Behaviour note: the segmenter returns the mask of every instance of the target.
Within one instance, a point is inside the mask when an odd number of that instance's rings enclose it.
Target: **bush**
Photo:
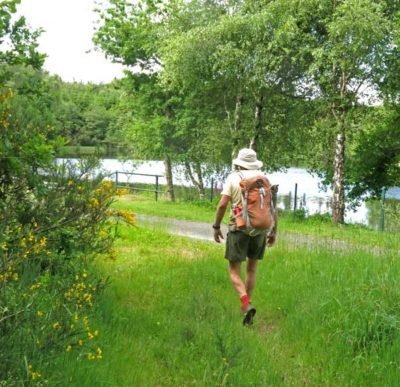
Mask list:
[[[46,369],[58,351],[76,351],[78,357],[85,357],[89,360],[102,359],[102,350],[96,342],[99,333],[91,323],[96,300],[106,281],[100,278],[91,264],[97,256],[110,257],[116,222],[111,222],[109,209],[114,193],[112,183],[102,181],[102,176],[89,178],[96,164],[94,160],[88,160],[76,166],[68,165],[56,166],[53,157],[54,148],[60,141],[55,139],[51,144],[46,142],[46,128],[22,128],[12,118],[8,101],[13,95],[9,92],[0,97],[0,126],[2,138],[0,152],[0,363],[1,382],[8,384],[23,384],[34,381],[39,382],[46,379]]]

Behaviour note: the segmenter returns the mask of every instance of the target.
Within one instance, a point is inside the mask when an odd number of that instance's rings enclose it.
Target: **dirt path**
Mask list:
[[[350,250],[358,250],[370,252],[376,255],[382,255],[390,253],[378,247],[358,245],[346,241],[323,237],[307,235],[286,233],[281,231],[278,236],[279,240],[285,243],[289,247],[293,249],[300,247],[305,247],[314,250],[318,248],[330,249],[338,251],[346,252]],[[213,235],[213,230],[210,223],[181,220],[138,214],[137,217],[138,222],[149,225],[156,225],[165,228],[166,232],[176,235],[184,236],[192,238],[214,242]],[[228,230],[226,225],[221,225],[222,232],[225,237]]]
[[[191,238],[212,241],[214,241],[213,236],[213,229],[209,223],[172,219],[174,218],[168,218],[137,214],[137,218],[140,224],[142,222],[146,224],[164,226],[166,231],[171,234],[189,237]],[[222,225],[221,229],[224,235],[227,233],[227,229],[226,225]]]

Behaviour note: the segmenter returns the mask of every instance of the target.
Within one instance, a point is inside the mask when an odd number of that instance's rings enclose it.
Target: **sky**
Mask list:
[[[39,39],[39,52],[47,54],[44,69],[53,75],[57,74],[65,81],[69,82],[76,81],[80,82],[107,83],[123,75],[123,66],[107,60],[102,52],[95,52],[91,39],[94,31],[94,23],[97,17],[94,11],[95,5],[95,0],[22,0],[18,7],[18,15],[25,16],[27,24],[35,29],[41,28],[45,30]]]

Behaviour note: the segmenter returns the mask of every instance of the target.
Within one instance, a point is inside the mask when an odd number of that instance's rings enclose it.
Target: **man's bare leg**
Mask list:
[[[251,300],[252,293],[254,288],[256,279],[256,275],[258,260],[252,259],[247,259],[246,269],[246,273],[245,286],[246,292]]]
[[[253,322],[253,318],[257,310],[251,305],[249,296],[247,293],[246,286],[241,277],[241,262],[229,262],[229,273],[232,284],[235,290],[239,296],[241,303],[241,309],[244,314],[243,325],[251,325]],[[254,288],[255,276],[255,268],[254,264],[250,264],[250,282],[252,285],[252,289]],[[249,277],[247,273],[245,277]],[[246,269],[246,273],[249,271]],[[254,276],[252,274],[254,270]]]
[[[231,282],[235,290],[239,296],[240,298],[246,295],[247,294],[246,289],[245,283],[243,281],[241,277],[241,262],[229,262],[229,273]]]

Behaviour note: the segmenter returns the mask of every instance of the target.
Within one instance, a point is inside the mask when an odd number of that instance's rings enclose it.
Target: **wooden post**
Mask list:
[[[155,201],[158,201],[158,197],[159,181],[159,177],[157,174],[156,179],[156,184],[155,197]]]
[[[296,211],[297,207],[297,188],[298,186],[296,182],[295,184],[294,199],[294,212]]]
[[[384,224],[385,206],[385,188],[382,188],[381,201],[381,207],[380,222],[379,228],[383,233],[384,229]]]

